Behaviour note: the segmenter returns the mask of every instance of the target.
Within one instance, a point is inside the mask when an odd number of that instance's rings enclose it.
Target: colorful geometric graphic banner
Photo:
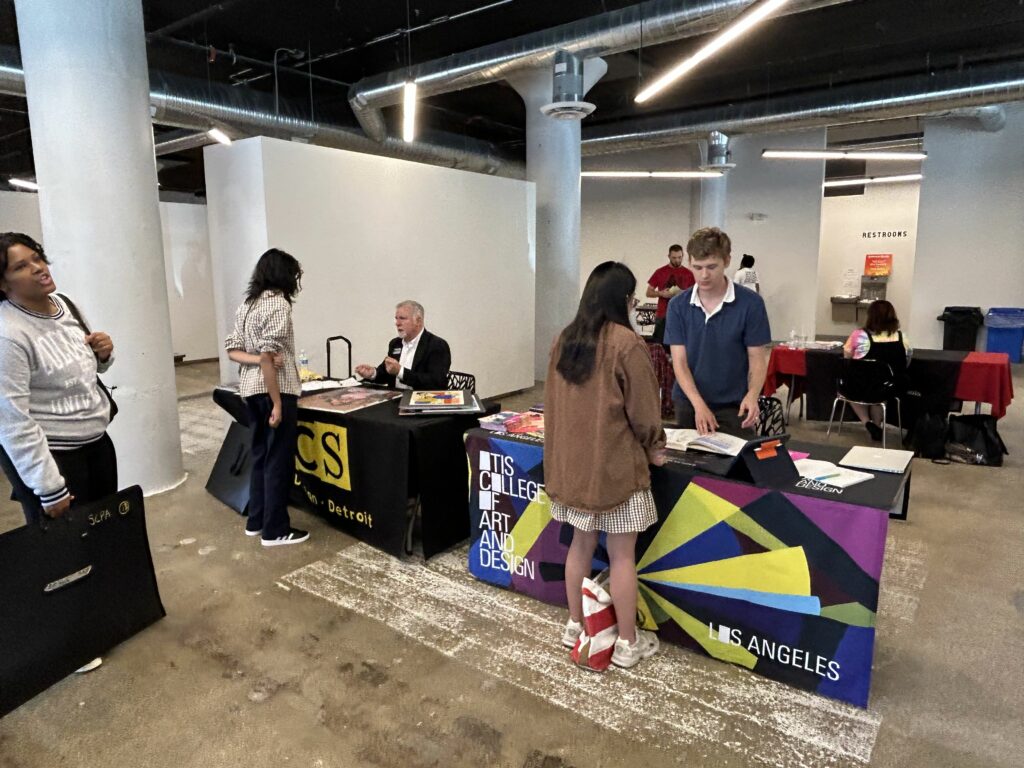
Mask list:
[[[889,516],[882,510],[758,488],[743,483],[692,474],[672,465],[652,471],[652,486],[660,521],[639,537],[637,554],[639,622],[662,638],[781,681],[864,707],[868,703],[878,591]],[[472,535],[468,569],[477,579],[564,606],[564,563],[573,530],[552,520],[543,486],[543,444],[522,442],[474,430],[466,438],[471,470],[470,507]],[[604,567],[597,557],[594,569]]]

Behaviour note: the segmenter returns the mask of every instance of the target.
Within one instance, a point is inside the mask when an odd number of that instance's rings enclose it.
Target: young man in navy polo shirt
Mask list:
[[[731,240],[721,229],[710,227],[695,231],[686,248],[697,284],[669,301],[664,343],[670,346],[676,381],[673,392],[677,426],[695,429],[702,435],[720,430],[733,434],[755,425],[759,416],[758,401],[766,375],[767,359],[765,347],[772,339],[764,301],[757,293],[730,280],[725,273],[731,259]]]

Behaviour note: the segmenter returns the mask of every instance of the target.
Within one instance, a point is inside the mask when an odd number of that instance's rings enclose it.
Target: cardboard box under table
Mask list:
[[[789,478],[783,487],[767,488],[710,473],[731,466],[729,460],[707,460],[691,452],[660,468],[652,468],[652,485],[659,521],[638,537],[639,621],[664,639],[774,679],[864,707],[868,703],[879,587],[890,510],[902,508],[909,474],[883,476],[842,490]],[[557,605],[565,605],[564,564],[573,529],[552,519],[543,476],[543,441],[474,429],[465,438],[471,473],[469,570],[477,579]],[[789,447],[829,461],[835,457],[824,446],[790,443]],[[593,568],[605,568],[607,555],[600,547]]]

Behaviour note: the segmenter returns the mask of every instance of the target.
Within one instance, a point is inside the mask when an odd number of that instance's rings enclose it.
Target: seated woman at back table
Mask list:
[[[906,392],[908,379],[907,371],[911,350],[900,328],[900,324],[894,307],[889,301],[875,300],[869,307],[864,327],[853,331],[843,346],[844,357],[856,360],[877,360],[887,363],[893,371],[895,383],[893,396],[901,396]],[[853,409],[873,440],[880,441],[882,437],[882,411],[880,406],[867,406],[851,403]]]

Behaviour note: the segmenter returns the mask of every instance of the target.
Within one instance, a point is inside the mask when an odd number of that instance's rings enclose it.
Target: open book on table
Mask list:
[[[666,429],[667,442],[666,447],[675,450],[695,450],[730,456],[738,456],[748,442],[746,439],[721,432],[714,433],[702,436],[694,429]]]
[[[795,461],[794,463],[801,477],[840,488],[846,488],[868,480],[874,479],[874,475],[868,472],[859,471],[839,466],[831,462],[806,458]]]

